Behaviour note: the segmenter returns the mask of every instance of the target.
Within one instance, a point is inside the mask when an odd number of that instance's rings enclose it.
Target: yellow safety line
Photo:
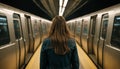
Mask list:
[[[40,63],[40,55],[41,45],[43,44],[41,44],[32,57],[25,69],[39,69]]]
[[[80,69],[97,69],[96,65],[93,63],[87,55],[77,43],[76,43],[79,57],[80,63]]]

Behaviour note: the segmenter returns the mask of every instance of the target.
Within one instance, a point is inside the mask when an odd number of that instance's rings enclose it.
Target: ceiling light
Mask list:
[[[68,2],[68,0],[59,0],[59,16],[62,16],[64,12],[66,6]],[[64,1],[64,2],[63,3],[63,1]]]

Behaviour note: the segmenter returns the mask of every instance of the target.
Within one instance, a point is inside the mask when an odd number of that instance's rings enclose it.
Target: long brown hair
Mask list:
[[[53,18],[51,28],[49,34],[49,36],[47,37],[49,37],[51,41],[51,45],[54,49],[54,51],[56,54],[63,55],[69,52],[70,50],[70,48],[68,46],[68,42],[67,42],[69,38],[71,38],[70,32],[69,31],[67,27],[65,18],[61,16],[57,16]]]

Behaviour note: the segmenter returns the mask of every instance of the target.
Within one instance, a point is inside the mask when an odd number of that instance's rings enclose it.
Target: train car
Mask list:
[[[11,6],[0,3],[0,69],[23,69],[25,66],[29,61],[32,56],[40,44],[43,38],[47,33],[49,29],[51,21],[48,20],[27,12],[11,7]]]
[[[73,32],[77,32],[75,34],[75,38],[79,39],[77,41],[78,43],[84,51],[98,68],[99,69],[120,69],[120,64],[119,66],[120,62],[120,4],[118,4],[104,9],[102,10],[101,10],[88,14],[85,15],[68,21],[67,22],[68,27],[72,30],[70,31],[76,30]],[[75,26],[73,28],[73,24],[77,26]]]

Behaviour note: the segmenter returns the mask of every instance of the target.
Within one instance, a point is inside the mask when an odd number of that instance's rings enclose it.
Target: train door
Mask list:
[[[73,22],[74,26],[74,30],[73,28],[74,32],[74,38],[76,38],[76,28],[77,22],[76,20],[74,24]]]
[[[39,26],[40,38],[40,44],[42,41],[42,29],[41,20],[39,20],[40,24],[39,22]]]
[[[81,38],[82,42],[81,40],[82,44],[82,48],[86,51],[84,52],[88,53],[88,44],[87,46],[88,38],[88,34],[89,22],[89,18],[87,17],[88,18],[84,18],[82,22],[82,33]]]
[[[74,22],[76,23],[72,23],[73,31],[74,35],[74,39],[75,38],[76,26],[77,21]]]
[[[77,22],[72,22],[71,25],[71,31],[73,34],[74,39],[75,37],[75,23]]]
[[[25,24],[26,22],[25,26],[26,25],[27,32],[28,34],[28,38],[27,36],[28,40],[28,44],[26,48],[26,51],[29,52],[33,52],[34,50],[34,41],[33,34],[31,21],[31,17],[27,15],[25,15],[26,20]],[[27,54],[31,55],[28,53],[27,53]],[[28,57],[29,57],[29,56],[28,55]]]
[[[92,16],[90,20],[89,35],[88,36],[88,42],[89,54],[94,54],[95,48],[93,46],[93,41],[95,40],[93,40],[95,36],[95,32],[96,24],[96,19],[97,15],[93,16]]]
[[[100,33],[98,47],[98,63],[102,68],[103,64],[103,54],[104,44],[106,39],[106,35],[108,23],[108,14],[103,14],[102,17],[100,31]]]
[[[9,21],[11,21],[9,13],[7,16],[4,14],[3,15],[0,11],[0,69],[17,69],[18,67],[18,62],[20,61],[16,60],[17,58],[18,57],[19,59],[19,57],[15,55],[18,55],[16,54],[17,50],[19,47],[17,47],[13,37],[13,28],[12,27],[14,26],[11,26],[11,22]]]
[[[106,42],[104,48],[104,54],[103,58],[104,60],[103,65],[103,69],[120,69],[120,13],[117,13],[117,15],[116,13],[114,17],[113,13],[110,17],[110,21],[111,23],[109,25],[109,31],[107,35]],[[119,10],[118,12],[120,12]]]
[[[80,46],[81,46],[81,40],[80,42],[81,37],[80,32],[81,34],[81,22],[79,20],[76,25],[77,25],[76,28],[76,34],[77,40]]]
[[[34,52],[36,50],[40,43],[40,37],[39,28],[39,24],[36,19],[35,21],[34,19],[33,30],[34,34],[33,32],[34,38]]]
[[[23,64],[24,66],[25,60],[25,48],[23,38],[24,40],[22,33],[21,25],[22,27],[19,14],[14,13],[13,16],[13,22],[14,28],[15,32],[14,30],[15,34],[16,42],[19,47],[19,65],[21,68]]]
[[[47,29],[47,24],[43,22],[42,25],[42,31],[43,35],[42,33],[42,38],[43,40],[46,36],[47,34],[47,30],[46,27]]]
[[[42,33],[42,41],[43,41],[45,34],[45,25],[43,21],[41,24],[42,31],[41,29]]]
[[[83,24],[83,18],[81,21],[81,27],[80,25],[81,29],[80,32],[81,30],[80,35],[80,43],[81,47],[83,47],[82,42],[82,36]]]
[[[41,22],[40,24],[40,41],[42,42],[43,33],[42,24]]]

